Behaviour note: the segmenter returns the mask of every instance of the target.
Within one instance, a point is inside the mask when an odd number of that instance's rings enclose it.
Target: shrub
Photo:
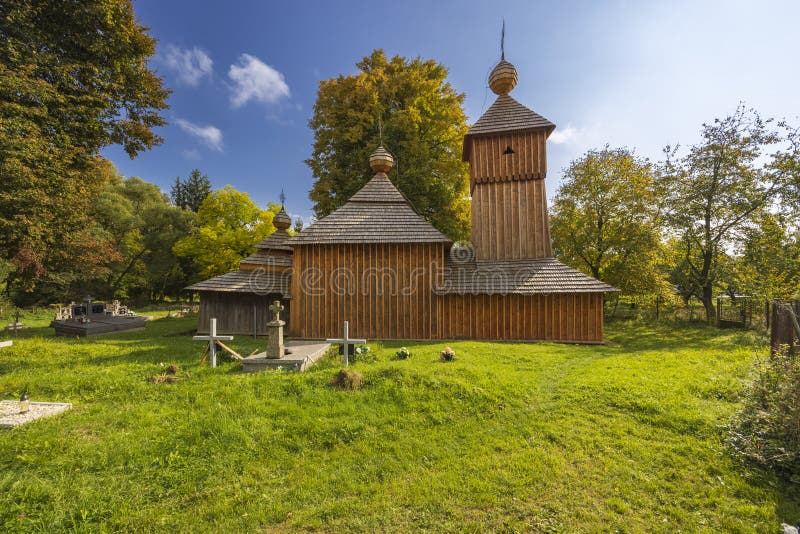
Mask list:
[[[443,362],[449,362],[455,360],[455,351],[448,346],[441,351],[440,356],[440,360]]]
[[[396,359],[404,360],[405,359],[409,358],[413,355],[412,354],[409,349],[405,347],[401,347],[399,351],[397,351],[395,355]]]
[[[348,369],[341,369],[334,377],[330,385],[338,389],[353,390],[357,390],[361,388],[363,381],[363,377],[360,372]]]
[[[784,349],[776,352],[768,358],[755,364],[755,379],[748,387],[744,396],[744,407],[732,422],[728,441],[739,454],[761,465],[772,469],[791,478],[800,477],[800,358],[788,355],[788,350]]]
[[[376,356],[372,352],[369,346],[361,344],[355,347],[350,359],[354,362],[358,362],[367,363],[373,362],[377,360]]]

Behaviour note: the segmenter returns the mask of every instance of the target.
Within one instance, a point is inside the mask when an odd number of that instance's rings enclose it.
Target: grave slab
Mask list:
[[[29,422],[38,419],[52,416],[72,408],[72,403],[41,402],[30,402],[30,407],[28,412],[24,413],[20,413],[20,401],[4,400],[0,402],[0,428],[12,428]]]
[[[297,340],[286,343],[285,347],[289,353],[279,358],[268,358],[266,351],[244,358],[243,363],[243,372],[247,373],[282,368],[286,370],[297,371],[304,371],[311,367],[325,355],[331,347],[331,343],[302,341]]]

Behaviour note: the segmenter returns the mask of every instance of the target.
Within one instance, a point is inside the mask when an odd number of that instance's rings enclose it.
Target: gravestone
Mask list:
[[[268,339],[268,344],[266,352],[266,358],[273,359],[279,359],[285,355],[285,349],[283,339],[283,327],[286,323],[280,317],[280,312],[284,310],[284,306],[277,299],[269,307],[269,311],[274,314],[273,320],[267,323]]]
[[[15,314],[13,323],[7,325],[6,330],[9,331],[13,331],[13,334],[16,335],[18,329],[24,328],[24,324],[20,322],[20,313],[18,309]]]
[[[131,313],[121,313],[125,306],[118,306],[118,300],[110,306],[96,300],[92,297],[88,297],[80,304],[71,303],[68,308],[61,309],[49,326],[54,327],[56,335],[81,336],[92,336],[144,329],[147,317],[141,316]]]
[[[349,365],[349,348],[350,344],[355,343],[365,344],[367,342],[366,339],[349,339],[349,322],[344,320],[343,327],[343,339],[327,339],[326,342],[333,343],[339,343],[343,344],[343,351],[344,365],[347,366]]]
[[[217,341],[221,341],[223,340],[228,341],[233,340],[233,336],[227,335],[217,335],[217,319],[213,317],[210,321],[210,331],[208,336],[193,336],[193,340],[198,341],[208,341],[211,366],[212,368],[216,368],[216,357]]]
[[[26,412],[21,410],[20,401],[2,400],[0,403],[0,428],[9,428],[21,425],[37,419],[52,416],[72,408],[72,403],[40,402],[30,402],[29,407]]]

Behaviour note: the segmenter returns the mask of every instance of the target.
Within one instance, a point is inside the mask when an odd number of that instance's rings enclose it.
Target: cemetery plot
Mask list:
[[[27,411],[22,411],[20,401],[4,400],[0,402],[0,427],[5,428],[15,427],[29,422],[38,419],[52,416],[72,408],[72,403],[40,402],[30,402]]]

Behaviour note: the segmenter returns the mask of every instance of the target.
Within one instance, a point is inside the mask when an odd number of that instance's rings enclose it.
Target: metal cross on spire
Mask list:
[[[501,36],[501,60],[505,60],[504,51],[504,46],[505,26],[505,21],[503,17]]]
[[[379,138],[379,145],[382,146],[383,146],[382,127],[382,122],[379,116],[378,120]]]
[[[285,201],[286,197],[283,189],[281,190],[280,199],[282,208],[285,208]]]

